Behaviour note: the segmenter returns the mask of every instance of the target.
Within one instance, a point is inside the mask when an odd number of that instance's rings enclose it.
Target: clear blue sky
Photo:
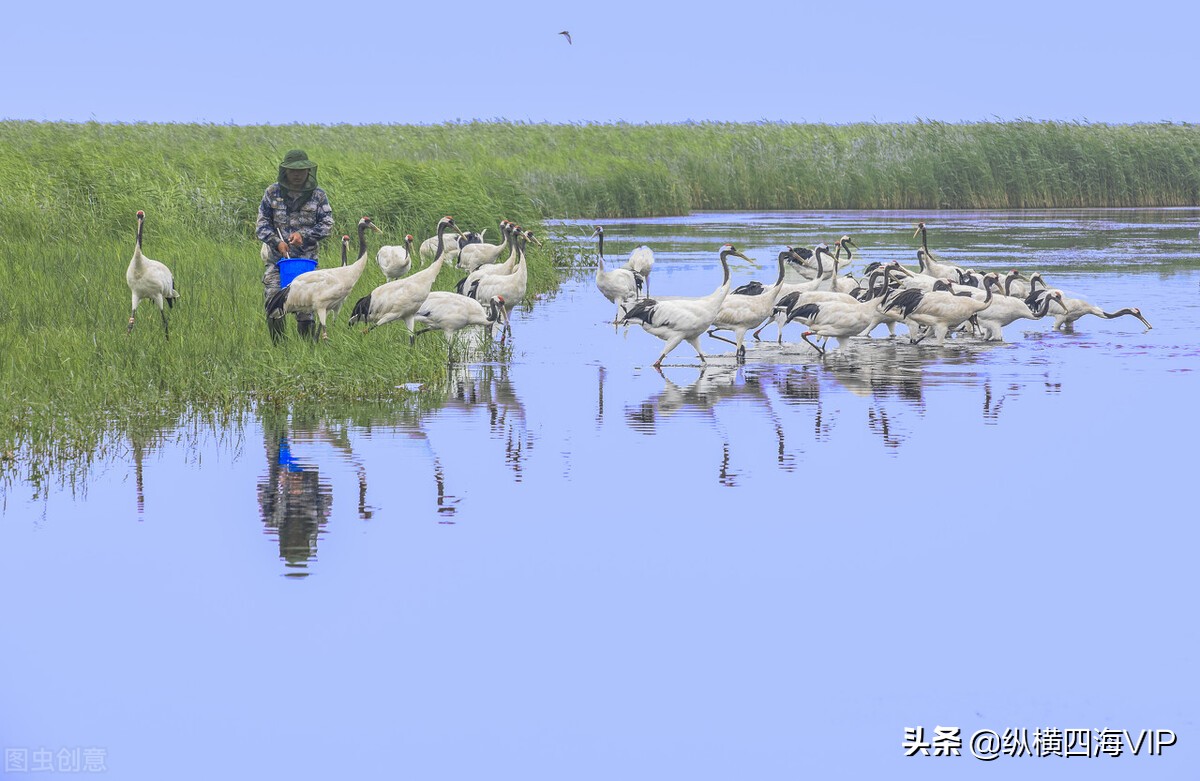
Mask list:
[[[271,4],[214,0],[175,7],[159,2],[16,4],[5,12],[6,42],[0,49],[0,69],[6,74],[0,116],[7,119],[256,123],[435,123],[460,119],[505,119],[527,121],[675,122],[688,120],[829,122],[938,120],[961,121],[1026,118],[1112,122],[1200,122],[1194,82],[1200,66],[1196,4],[1155,0],[1119,6],[1049,0],[978,4],[954,2],[773,2],[761,0],[691,5],[624,0],[574,6],[558,2],[459,3],[295,2],[286,18]],[[571,30],[572,46],[556,33]]]

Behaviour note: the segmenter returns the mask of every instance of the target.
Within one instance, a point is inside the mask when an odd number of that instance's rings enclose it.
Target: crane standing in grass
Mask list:
[[[389,281],[403,277],[410,270],[414,254],[413,245],[414,237],[410,233],[404,237],[404,246],[392,245],[382,246],[377,250],[376,257],[377,262],[386,279]]]
[[[328,340],[327,315],[329,311],[337,311],[353,289],[365,268],[368,255],[366,232],[368,228],[382,233],[369,217],[363,216],[358,223],[359,257],[354,263],[333,268],[319,269],[299,275],[291,283],[274,294],[266,303],[267,318],[280,319],[288,312],[312,312],[319,322],[319,335]],[[347,242],[349,237],[343,237],[343,242]]]
[[[497,321],[505,317],[505,302],[502,296],[494,296],[485,306],[476,300],[456,292],[432,291],[418,309],[415,319],[429,326],[414,333],[414,338],[429,331],[440,330],[446,337],[448,349],[448,362],[453,364],[453,340],[458,331],[470,326],[477,325],[484,326],[490,329]]]
[[[179,297],[179,293],[174,287],[173,275],[168,267],[161,262],[145,257],[142,252],[143,225],[145,217],[144,212],[139,210],[136,214],[137,220],[137,229],[134,253],[126,272],[126,280],[131,291],[132,299],[131,314],[128,321],[127,334],[131,332],[134,326],[137,307],[142,299],[152,300],[158,307],[162,321],[165,338],[169,339],[169,325],[164,306],[173,307],[173,300]]]
[[[486,301],[498,296],[504,301],[504,325],[501,338],[501,345],[511,332],[511,314],[516,305],[523,301],[526,294],[528,282],[528,268],[525,250],[527,243],[531,240],[538,243],[532,231],[518,229],[515,234],[517,261],[514,271],[509,274],[495,274],[487,275],[475,281],[469,290],[464,291],[467,295],[481,302]]]
[[[414,324],[418,310],[429,294],[443,265],[447,246],[445,235],[448,230],[459,231],[451,216],[446,216],[439,221],[437,232],[438,239],[434,261],[426,268],[403,278],[384,283],[356,302],[348,325],[365,324],[367,333],[374,328],[401,319],[410,330],[410,345],[415,342]]]

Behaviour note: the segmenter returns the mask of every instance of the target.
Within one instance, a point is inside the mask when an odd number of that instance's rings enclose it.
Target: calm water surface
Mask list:
[[[413,407],[256,412],[224,428],[196,424],[132,437],[70,481],[52,476],[6,484],[0,526],[0,591],[5,629],[0,650],[0,745],[34,758],[98,748],[111,778],[730,779],[995,777],[1190,778],[1200,764],[1195,489],[1196,398],[1200,398],[1200,210],[939,214],[929,219],[931,248],[963,267],[1040,270],[1052,284],[1110,310],[1138,305],[1154,330],[1131,318],[1079,320],[1075,333],[1052,332],[1049,320],[1008,325],[1005,344],[953,343],[942,349],[878,337],[818,358],[790,325],[783,344],[758,343],[739,367],[726,344],[705,339],[706,370],[684,344],[655,372],[661,342],[638,329],[615,330],[589,270],[515,316],[512,359],[454,367],[445,404],[419,414]],[[734,267],[735,283],[771,279],[778,250],[851,234],[862,248],[853,265],[896,259],[915,266],[912,213],[704,214],[605,224],[610,263],[645,241],[655,249],[654,294],[706,295],[721,281],[716,249],[730,240],[764,267]],[[904,756],[905,727],[980,729],[1172,729],[1180,739],[1160,756],[977,759]],[[561,239],[594,253],[588,223],[560,223]]]

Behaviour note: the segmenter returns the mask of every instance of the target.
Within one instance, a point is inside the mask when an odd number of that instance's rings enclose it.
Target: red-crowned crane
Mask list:
[[[951,293],[951,280],[941,280],[933,291],[906,289],[880,305],[883,313],[896,308],[905,320],[931,329],[940,345],[944,345],[945,338],[949,331],[961,325],[972,317],[985,310],[991,304],[993,296],[990,283],[982,299],[976,299],[969,293]],[[986,279],[998,281],[998,275],[993,272],[986,275]],[[920,342],[923,336],[913,341]]]
[[[438,242],[434,260],[430,266],[407,277],[382,284],[356,302],[349,322],[351,326],[361,323],[366,324],[365,332],[397,320],[403,320],[410,333],[410,345],[415,341],[414,322],[419,308],[429,294],[443,265],[446,246],[444,236],[447,230],[458,230],[451,216],[446,216],[439,221],[437,231]]]
[[[921,238],[922,247],[917,254],[919,263],[924,274],[938,278],[947,278],[955,282],[961,278],[963,271],[960,267],[952,264],[943,263],[929,250],[927,240],[927,229],[924,222],[918,222],[914,238],[919,234]]]
[[[312,312],[319,322],[319,331],[322,338],[328,339],[327,320],[329,311],[336,312],[349,295],[365,269],[368,256],[366,233],[368,229],[382,232],[369,217],[364,216],[358,221],[359,257],[354,263],[333,268],[318,269],[301,274],[271,297],[266,304],[267,317],[277,319],[288,313],[304,311]]]
[[[517,253],[517,262],[514,271],[509,274],[493,274],[484,276],[475,281],[470,289],[463,291],[469,296],[479,301],[485,301],[497,296],[503,298],[505,310],[505,322],[500,343],[505,341],[506,337],[511,331],[511,314],[516,305],[523,300],[527,292],[528,270],[525,249],[529,240],[536,240],[531,231],[518,229],[515,234]]]
[[[644,284],[646,296],[650,296],[649,279],[654,263],[654,254],[651,248],[643,244],[631,251],[629,258],[622,267],[634,273],[636,280],[640,280],[638,287],[639,294]]]
[[[480,266],[458,282],[456,286],[456,291],[465,294],[479,278],[491,274],[510,274],[514,270],[517,256],[515,235],[521,228],[511,221],[503,220],[501,224],[501,231],[510,249],[509,257],[502,263],[491,263]]]
[[[134,326],[137,307],[142,299],[148,299],[154,302],[160,312],[165,338],[169,340],[169,327],[168,320],[164,307],[173,307],[173,301],[180,296],[174,285],[172,272],[165,264],[144,256],[142,250],[143,227],[145,216],[142,210],[136,212],[137,227],[134,253],[126,272],[126,280],[131,292],[132,305],[126,333],[130,334]]]
[[[1055,318],[1054,328],[1063,331],[1073,331],[1075,321],[1087,315],[1091,315],[1106,319],[1112,319],[1123,316],[1134,316],[1142,322],[1148,330],[1152,328],[1151,324],[1147,321],[1138,308],[1125,308],[1109,313],[1083,299],[1064,297],[1051,301],[1048,313]],[[1053,290],[1049,295],[1053,295],[1057,291]]]
[[[609,270],[605,270],[604,259],[604,230],[602,226],[596,226],[592,237],[598,238],[598,251],[599,265],[596,275],[596,286],[605,298],[616,305],[616,312],[614,316],[614,324],[619,321],[622,310],[624,304],[633,302],[637,298],[638,284],[635,273],[629,267],[622,267]]]
[[[507,237],[502,234],[502,241],[498,244],[493,244],[482,242],[466,244],[460,248],[457,259],[458,267],[470,273],[484,264],[495,263],[499,258],[502,252],[507,246]],[[502,231],[506,221],[502,219],[501,224]]]
[[[401,278],[408,273],[412,266],[414,237],[410,233],[404,237],[404,246],[394,245],[381,246],[376,253],[376,260],[385,277],[389,281]]]
[[[486,306],[476,300],[455,292],[434,291],[429,294],[416,313],[416,320],[424,323],[429,326],[415,332],[414,337],[430,331],[439,330],[443,332],[447,341],[449,362],[453,364],[453,339],[456,333],[466,327],[477,325],[490,328],[499,320],[505,317],[505,300],[500,296],[496,296],[489,300]]]
[[[659,301],[649,298],[642,299],[627,311],[623,323],[636,322],[642,325],[643,329],[666,342],[664,349],[654,364],[654,368],[660,368],[664,358],[682,342],[686,341],[695,349],[703,364],[707,361],[700,347],[699,336],[710,328],[730,290],[730,275],[728,258],[731,254],[753,264],[754,262],[730,244],[724,244],[720,251],[720,260],[723,272],[723,283],[712,293],[703,297],[679,298]]]
[[[771,315],[775,305],[781,294],[787,261],[790,254],[781,252],[778,257],[778,276],[776,282],[770,287],[762,288],[761,284],[743,293],[737,291],[725,297],[711,328],[707,332],[709,336],[736,345],[735,355],[738,362],[745,362],[745,349],[744,340],[746,332],[763,324]],[[735,342],[714,334],[717,330],[731,330],[735,336]]]
[[[1061,291],[1051,291],[1034,306],[1030,306],[1023,298],[1009,295],[994,295],[991,305],[975,316],[985,341],[1003,341],[1002,328],[1018,319],[1028,319],[1035,320],[1045,316],[1052,302],[1062,303],[1063,298]],[[996,286],[1000,284],[994,280],[988,280],[986,284]],[[1006,280],[1012,282],[1011,274]]]

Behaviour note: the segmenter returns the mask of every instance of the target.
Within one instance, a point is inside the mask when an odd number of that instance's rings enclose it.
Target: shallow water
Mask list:
[[[1040,269],[1051,284],[1111,310],[1137,305],[1155,328],[1147,332],[1134,318],[1080,320],[1074,333],[1052,332],[1049,320],[1008,325],[1003,345],[956,341],[943,348],[885,339],[859,340],[821,360],[790,325],[783,344],[755,343],[741,367],[725,344],[706,339],[707,369],[685,344],[669,356],[662,377],[650,367],[663,344],[639,329],[616,329],[588,271],[515,316],[511,360],[454,367],[446,404],[421,415],[408,408],[256,413],[222,430],[183,424],[100,459],[72,486],[48,480],[6,486],[0,525],[0,583],[6,627],[0,666],[0,744],[19,751],[101,749],[110,777],[711,778],[1002,776],[1007,777],[1180,778],[1199,764],[1193,606],[1198,588],[1190,448],[1200,431],[1189,406],[1200,394],[1198,210],[1077,212],[955,213],[929,216],[930,246],[948,261],[984,269]],[[913,213],[705,214],[605,223],[610,264],[644,241],[656,249],[653,294],[705,295],[721,281],[716,248],[730,240],[763,266],[734,268],[734,283],[772,279],[777,251],[850,233],[862,248],[853,268],[873,260],[914,262]],[[980,729],[1173,729],[1181,738],[1158,757],[1039,758],[903,757],[905,727]],[[560,223],[561,238],[594,252],[588,224]]]

